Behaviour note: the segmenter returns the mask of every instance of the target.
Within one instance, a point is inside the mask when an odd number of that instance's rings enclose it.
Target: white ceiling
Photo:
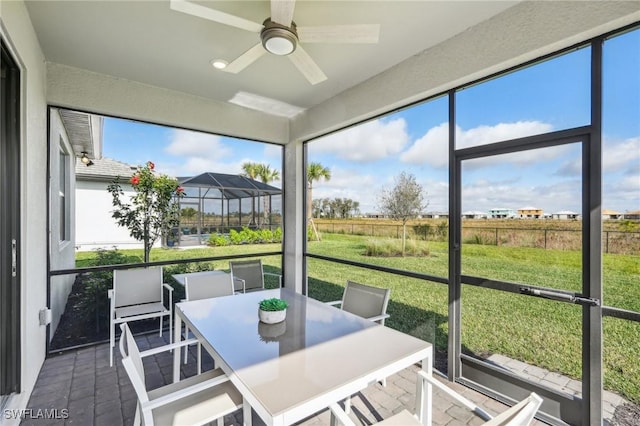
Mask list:
[[[263,56],[238,74],[225,73],[214,69],[210,64],[211,59],[224,59],[230,62],[259,41],[258,34],[171,10],[169,0],[143,1],[28,1],[27,7],[44,54],[47,61],[66,65],[220,101],[227,102],[241,91],[273,99],[303,108],[312,108],[420,52],[457,35],[518,3],[514,1],[326,1],[297,0],[293,20],[300,26],[347,24],[381,24],[378,44],[304,44],[305,49],[329,78],[323,82],[312,86],[287,58],[270,55]],[[206,1],[199,4],[260,23],[270,15],[269,1]]]

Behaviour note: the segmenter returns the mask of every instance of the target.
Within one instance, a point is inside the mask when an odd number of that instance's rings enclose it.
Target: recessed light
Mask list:
[[[226,67],[228,64],[228,62],[224,60],[220,59],[215,59],[211,61],[211,65],[215,68],[220,70],[226,68]]]

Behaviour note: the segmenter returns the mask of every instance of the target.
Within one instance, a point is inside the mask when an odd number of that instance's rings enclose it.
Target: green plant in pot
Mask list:
[[[269,299],[264,299],[259,302],[259,317],[260,321],[269,324],[273,324],[284,321],[286,314],[286,310],[289,304],[285,300],[277,298],[271,298]]]

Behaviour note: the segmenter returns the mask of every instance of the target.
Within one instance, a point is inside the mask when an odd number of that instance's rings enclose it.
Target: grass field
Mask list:
[[[462,291],[462,343],[464,352],[480,357],[498,353],[579,379],[581,374],[581,310],[579,306],[464,285]],[[392,294],[387,325],[435,343],[441,358],[447,349],[447,285],[314,259],[308,259],[309,295],[322,301],[339,300],[346,279],[392,288]],[[525,248],[463,244],[462,251],[463,274],[547,287],[579,291],[581,284],[581,252]],[[640,367],[637,360],[640,347],[640,323],[605,317],[603,326],[604,344],[604,386],[640,404]],[[427,242],[429,255],[420,257],[370,257],[364,255],[369,237],[324,233],[322,241],[309,243],[308,252],[444,277],[448,274],[448,252],[446,243]],[[640,258],[632,255],[603,255],[604,305],[640,311]],[[161,260],[272,251],[280,250],[278,243],[184,250],[153,249],[150,260]],[[205,268],[228,269],[228,260],[189,266],[190,271]],[[263,259],[267,269],[275,272],[280,266],[281,256],[270,256]],[[78,253],[77,266],[89,266],[94,253]],[[141,261],[142,253],[138,251],[125,251],[133,262]],[[178,272],[188,267],[181,265]]]

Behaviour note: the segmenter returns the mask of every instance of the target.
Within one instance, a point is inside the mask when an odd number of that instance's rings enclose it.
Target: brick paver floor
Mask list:
[[[121,362],[117,348],[113,367],[109,367],[109,350],[108,343],[63,353],[46,359],[28,405],[32,412],[55,409],[60,414],[58,419],[24,419],[20,425],[27,426],[63,425],[100,426],[132,425],[136,403],[136,395]],[[351,418],[358,424],[369,425],[385,418],[405,408],[413,412],[417,366],[402,371],[388,378],[385,386],[375,384],[353,396]],[[454,403],[434,388],[433,409],[433,424],[438,426],[479,425],[484,422],[465,408]],[[153,389],[172,381],[173,356],[169,352],[144,359],[147,389]],[[457,384],[447,384],[491,413],[498,413],[506,408],[503,404]],[[139,336],[137,340],[141,350],[164,345],[166,340],[156,335]],[[330,415],[327,409],[299,423],[312,426],[329,424]],[[189,364],[182,365],[182,375],[186,377],[195,374],[195,347],[192,347]],[[225,425],[241,425],[243,412],[239,411],[225,418]],[[212,367],[212,360],[207,356],[203,356],[203,371]],[[254,425],[264,424],[254,414]]]

